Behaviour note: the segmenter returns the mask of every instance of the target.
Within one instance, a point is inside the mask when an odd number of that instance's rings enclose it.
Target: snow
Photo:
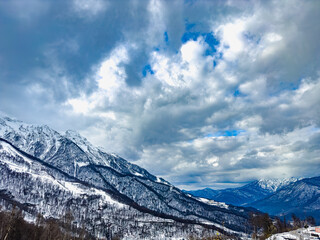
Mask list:
[[[79,168],[87,166],[91,163],[87,162],[77,162],[77,165]]]
[[[209,204],[207,205],[212,205],[222,208],[228,209],[229,207],[226,203],[222,202],[217,202],[213,200],[211,200],[204,198],[195,198],[197,199],[204,203]]]
[[[141,177],[143,177],[143,175],[137,172],[134,172],[134,175]]]
[[[118,206],[119,207],[125,207],[125,205],[114,200],[107,194],[102,190],[99,190],[95,188],[91,188],[89,189],[85,188],[78,183],[72,182],[63,182],[64,187],[68,190],[73,192],[74,194],[79,195],[86,194],[95,195],[99,195],[102,197],[103,201],[103,203],[108,202],[109,204],[113,204]]]
[[[115,205],[122,208],[126,206],[125,205],[114,200],[105,192],[101,190],[94,188],[89,188],[80,184],[76,182],[62,181],[57,180],[46,172],[41,170],[41,165],[26,157],[22,155],[18,152],[10,145],[4,142],[1,142],[1,146],[0,153],[5,153],[14,156],[18,156],[22,158],[24,162],[30,164],[28,165],[33,165],[33,168],[27,167],[27,165],[23,163],[16,163],[12,161],[8,158],[1,159],[2,162],[6,163],[8,167],[12,170],[16,172],[21,172],[30,174],[34,179],[40,178],[42,182],[49,182],[52,184],[64,189],[64,190],[72,192],[75,196],[79,196],[83,194],[94,195],[98,195],[102,197],[102,204],[107,203]],[[40,165],[37,167],[34,165]]]
[[[107,194],[104,191],[96,189],[93,189],[95,193],[96,194],[101,195],[105,201],[111,204],[117,205],[119,207],[123,207],[127,206],[114,200]]]
[[[229,233],[238,235],[242,234],[244,236],[246,235],[239,232],[234,231],[227,228],[220,224],[211,222],[204,220],[202,221],[200,222],[207,225],[217,226],[215,227],[217,227],[224,230],[224,231]]]
[[[71,130],[67,130],[65,133],[65,137],[75,142],[84,152],[88,152],[89,151],[89,147],[93,147],[91,145],[86,138],[82,137],[78,132]]]
[[[295,178],[286,178],[282,179],[260,179],[258,183],[261,188],[274,192],[283,187],[293,182],[295,182],[299,179]]]
[[[171,186],[171,184],[164,180],[158,177],[156,177],[156,181],[157,183],[161,183],[166,185]]]
[[[298,239],[297,236],[290,234],[276,234],[278,235],[274,235],[274,236],[267,239],[271,240],[281,240],[294,239]]]
[[[266,240],[286,240],[290,239],[294,240],[303,239],[319,239],[320,237],[320,233],[315,232],[315,228],[314,227],[311,227],[307,228],[302,228],[292,231],[288,232],[280,233],[273,235]],[[316,234],[319,237],[315,237]],[[313,235],[315,236],[312,236]]]
[[[4,118],[0,118],[0,137],[4,138],[9,141],[16,144],[16,146],[32,155],[36,152],[35,143],[41,143],[45,147],[41,150],[40,155],[36,156],[42,159],[47,155],[52,148],[58,149],[60,145],[59,138],[60,140],[61,135],[57,132],[48,127],[47,125],[37,126],[31,124],[27,124],[17,120],[6,117],[2,117]]]
[[[68,182],[62,182],[62,186],[63,184],[65,188],[70,191],[74,193],[75,194],[79,195],[87,193],[88,192],[84,190],[84,189],[80,187],[78,183]]]
[[[0,152],[6,152],[11,154],[12,155],[22,157],[25,161],[26,162],[30,164],[32,163],[32,160],[29,159],[24,157],[17,151],[8,144],[9,143],[1,142],[2,149],[0,149]],[[5,158],[4,161],[7,161]],[[12,164],[11,161],[10,164]]]
[[[63,136],[72,141],[89,156],[90,160],[93,164],[102,165],[110,167],[110,165],[108,161],[100,155],[99,151],[101,151],[99,147],[95,147],[85,138],[81,136],[78,132],[71,130],[67,130]],[[90,164],[89,162],[85,163],[78,163],[78,167],[86,166]]]

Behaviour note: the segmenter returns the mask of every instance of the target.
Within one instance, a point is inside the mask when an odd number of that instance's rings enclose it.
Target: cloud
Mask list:
[[[68,23],[75,20],[74,15],[63,14],[57,17],[59,24],[66,23],[66,28],[60,28],[54,24],[49,26],[60,29],[61,34],[50,37],[41,46],[41,65],[31,69],[23,79],[25,90],[17,89],[22,92],[20,102],[26,98],[25,105],[37,106],[38,111],[50,115],[63,116],[64,123],[41,117],[60,129],[75,128],[97,145],[102,145],[107,151],[116,153],[179,185],[193,188],[244,182],[263,177],[313,176],[319,171],[319,151],[317,147],[320,124],[320,113],[317,106],[320,101],[319,51],[317,39],[320,35],[319,25],[313,24],[318,19],[319,5],[315,1],[302,2],[293,0],[284,2],[274,1],[226,1],[167,2],[163,1],[96,1],[91,2],[73,1],[71,7],[77,18],[85,19],[80,27]],[[2,82],[0,88],[7,92],[0,97],[8,102],[17,84],[9,85]],[[12,103],[8,109],[14,109]]]
[[[127,50],[125,47],[121,46],[121,47],[115,49],[111,54],[110,58],[104,61],[101,65],[98,71],[98,80],[97,78],[99,88],[105,90],[107,96],[109,101],[113,101],[119,90],[124,87],[126,77],[127,77],[125,69],[120,65],[129,62]]]
[[[239,19],[234,22],[225,24],[226,25],[220,25],[215,32],[215,34],[219,36],[220,34],[221,42],[220,48],[219,50],[224,52],[224,59],[232,61],[233,60],[235,60],[240,53],[245,50],[245,41],[242,39],[244,38],[243,31],[244,33],[245,20],[244,20]]]
[[[292,80],[295,85],[294,89],[282,88],[276,85],[277,74],[283,74],[280,70],[270,76],[269,72],[261,69],[273,67],[273,63],[265,59],[278,57],[286,51],[291,52],[283,43],[290,40],[284,37],[287,29],[266,27],[261,21],[254,25],[257,18],[266,14],[266,10],[258,7],[253,14],[218,25],[214,33],[220,41],[217,51],[213,56],[204,54],[208,46],[201,35],[182,44],[176,53],[167,52],[165,48],[151,51],[149,55],[149,63],[153,73],[141,78],[141,86],[131,87],[126,83],[127,73],[123,65],[130,64],[130,60],[135,53],[128,44],[123,44],[111,51],[111,56],[101,64],[106,69],[104,78],[97,79],[99,90],[90,96],[81,97],[83,103],[73,99],[80,106],[91,106],[90,110],[81,114],[90,115],[100,112],[101,118],[107,127],[105,142],[109,148],[130,159],[138,159],[137,163],[170,180],[177,181],[183,178],[191,179],[191,176],[198,176],[193,184],[201,184],[205,181],[212,183],[221,179],[232,181],[247,181],[249,173],[251,178],[271,175],[281,177],[299,174],[295,168],[296,156],[291,154],[292,137],[300,139],[297,134],[319,124],[319,113],[311,110],[319,100],[318,95],[319,77],[302,79],[296,86],[296,79]],[[151,21],[159,20],[160,26],[149,32],[150,36],[160,35],[166,29],[162,10],[164,6],[157,2],[150,2],[149,10],[152,14]],[[246,130],[238,136],[211,136],[214,132],[230,130]],[[282,22],[288,13],[284,13],[275,20]],[[285,69],[290,69],[293,62],[289,62]],[[304,152],[298,158],[301,159],[308,153]],[[243,70],[251,75],[244,77]],[[157,168],[161,163],[162,169]],[[213,61],[218,62],[215,67]]]

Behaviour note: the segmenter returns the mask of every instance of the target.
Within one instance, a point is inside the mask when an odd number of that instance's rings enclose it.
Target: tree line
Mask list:
[[[50,218],[46,219],[39,213],[33,223],[26,222],[24,214],[21,209],[13,206],[10,211],[1,211],[0,205],[0,240],[81,240],[85,240],[97,239],[92,233],[87,231],[84,224],[79,228],[79,224],[75,224],[74,218],[71,211],[66,211],[64,215],[59,219]],[[148,224],[142,224],[144,223],[133,219],[129,221],[135,224],[130,228],[137,228],[136,231],[139,232],[139,238],[146,238],[150,237],[150,231],[155,232],[166,232],[167,237],[173,237],[177,231],[188,237],[185,239],[194,240],[214,240],[237,239],[237,236],[225,236],[212,229],[193,225],[173,222],[155,222]],[[251,226],[252,235],[252,239],[258,239],[263,240],[274,234],[289,231],[303,227],[312,226],[316,224],[315,219],[311,216],[301,219],[292,213],[291,221],[286,221],[285,216],[282,220],[278,217],[270,217],[267,213],[263,214],[251,213],[249,222]],[[103,218],[99,217],[100,224],[95,226],[94,232],[99,234],[99,239],[114,240],[120,239],[124,236],[120,228],[115,232],[112,228],[110,222],[103,222]],[[123,227],[130,227],[128,221]]]
[[[208,240],[215,239],[223,240],[222,235],[217,235],[214,230],[197,225],[175,222],[163,222],[150,219],[143,221],[137,216],[126,215],[127,211],[117,217],[126,219],[121,226],[115,228],[114,223],[105,220],[99,215],[90,225],[93,227],[88,231],[87,227],[89,223],[85,220],[79,225],[70,210],[66,211],[64,215],[58,219],[52,218],[45,219],[39,212],[34,220],[31,222],[26,221],[26,214],[19,208],[14,206],[9,210],[2,210],[0,205],[0,240],[89,240],[93,239],[116,240],[120,240],[126,235],[124,229],[131,229],[126,234],[135,236],[138,239],[151,239],[151,232],[156,235],[163,235],[169,239],[178,235],[182,236],[186,236],[186,239],[204,239]]]
[[[38,214],[35,223],[31,223],[24,220],[24,214],[19,208],[13,207],[11,211],[0,211],[0,239],[3,240],[66,240],[74,240],[95,239],[83,228],[76,228],[72,223],[73,218],[71,213],[68,211],[62,219],[45,219],[42,215]]]

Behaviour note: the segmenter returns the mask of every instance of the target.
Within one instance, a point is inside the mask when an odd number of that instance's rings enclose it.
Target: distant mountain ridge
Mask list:
[[[232,188],[220,190],[205,189],[193,191],[184,191],[186,192],[195,196],[195,197],[206,198],[216,201],[239,206],[253,207],[263,212],[266,212],[272,215],[286,216],[290,219],[292,212],[303,219],[309,216],[313,216],[320,223],[320,177],[313,177],[311,178],[307,178],[299,179],[295,178],[285,179],[257,180],[238,188]]]
[[[151,174],[146,170],[116,155],[106,153],[101,149],[95,147],[77,133],[73,131],[68,131],[63,135],[46,126],[38,126],[24,123],[14,119],[0,116],[0,172],[1,176],[0,183],[0,203],[5,205],[11,202],[20,203],[32,217],[38,212],[42,213],[47,217],[58,217],[71,208],[75,213],[75,222],[94,222],[105,215],[110,217],[113,222],[120,223],[118,212],[130,216],[137,216],[131,219],[158,219],[157,222],[174,220],[178,222],[206,224],[211,228],[222,232],[226,230],[230,232],[244,232],[248,223],[250,209],[201,201],[189,196],[168,182]],[[134,224],[130,218],[124,221],[127,225]],[[96,232],[97,226],[91,226]],[[97,221],[102,224],[102,220]]]
[[[247,205],[254,207],[262,211],[267,212],[273,215],[289,216],[293,213],[302,218],[306,218],[308,216],[313,216],[320,224],[320,176],[316,177],[306,178],[293,182],[281,188],[272,194],[263,199],[261,199]]]
[[[290,178],[288,179],[263,179],[254,181],[245,185],[241,187],[235,188],[230,188],[219,190],[215,190],[208,188],[200,190],[190,191],[185,191],[194,196],[198,197],[202,197],[221,202],[238,206],[246,205],[268,196],[272,193],[285,186],[298,180],[295,178]]]

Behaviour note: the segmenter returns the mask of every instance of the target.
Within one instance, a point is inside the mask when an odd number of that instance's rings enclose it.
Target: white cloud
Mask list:
[[[243,93],[250,96],[249,98],[252,100],[265,100],[266,96],[265,97],[266,91],[266,79],[262,77],[251,81],[249,81],[244,83],[239,86],[239,90]]]
[[[215,32],[216,35],[220,36],[221,45],[220,49],[224,54],[224,58],[231,61],[236,59],[236,58],[241,52],[245,50],[246,45],[245,47],[244,37],[243,35],[245,30],[245,26],[246,20],[238,19],[234,22],[229,23],[222,25],[220,25]]]
[[[212,165],[214,167],[218,167],[219,165],[219,158],[215,156],[211,157],[210,157],[206,159],[208,164]]]
[[[69,99],[67,102],[67,104],[71,105],[75,113],[87,114],[88,113],[90,109],[89,102],[85,99],[78,98],[76,99]]]
[[[166,30],[166,25],[165,21],[166,17],[165,14],[166,10],[163,1],[157,0],[150,0],[147,9],[148,7],[149,19],[149,27],[147,31],[147,36],[146,40],[149,45],[154,45],[160,41],[160,42],[164,39],[164,35],[163,35]]]
[[[276,33],[267,33],[265,39],[266,37],[266,40],[273,43],[274,42],[278,42],[282,40],[283,38],[282,36]]]
[[[109,99],[109,101],[113,101],[115,97],[121,89],[125,87],[126,73],[123,64],[128,63],[129,59],[127,50],[125,46],[120,46],[111,52],[110,57],[103,61],[100,66],[97,75],[98,88],[105,90],[106,94]]]

